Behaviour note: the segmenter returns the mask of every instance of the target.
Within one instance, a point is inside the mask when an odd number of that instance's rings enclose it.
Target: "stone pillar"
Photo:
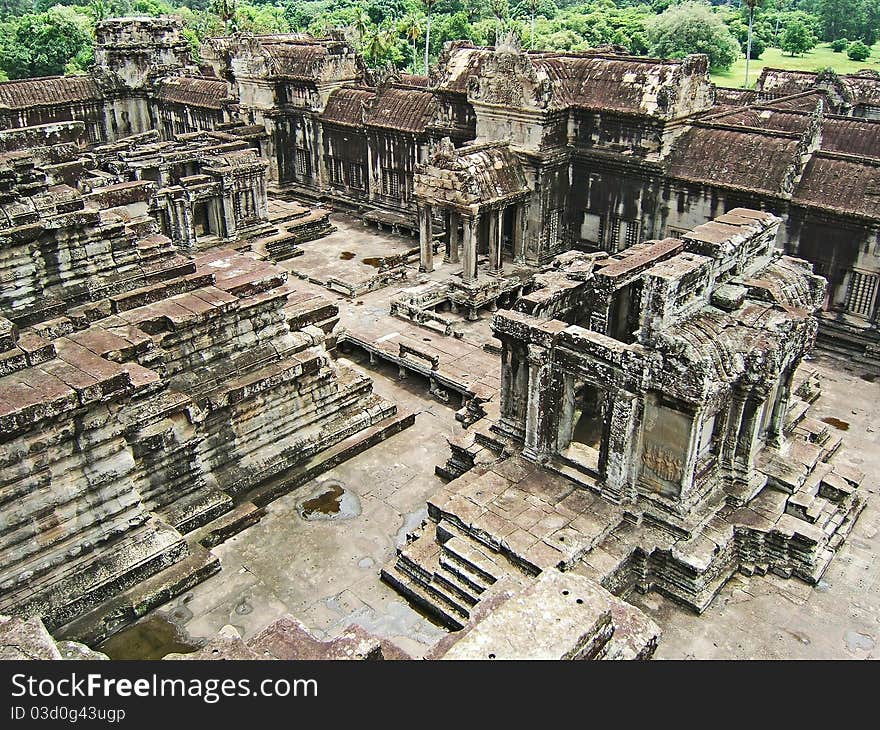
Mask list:
[[[784,439],[784,434],[785,416],[787,412],[790,398],[792,380],[796,365],[790,369],[783,373],[781,377],[782,381],[779,386],[770,421],[768,427],[767,437],[770,444],[777,448],[782,446]]]
[[[727,423],[727,430],[723,440],[721,455],[722,466],[727,470],[733,470],[735,461],[739,434],[744,410],[747,393],[737,388],[732,394]]]
[[[514,260],[518,263],[525,263],[525,246],[526,206],[525,202],[521,202],[516,204],[513,229],[513,246]]]
[[[447,210],[446,215],[447,236],[446,237],[446,250],[444,258],[444,262],[449,263],[459,263],[459,247],[460,243],[459,228],[461,217],[456,211]]]
[[[433,260],[433,240],[432,217],[432,209],[430,205],[424,204],[419,206],[418,210],[420,235],[420,264],[419,271],[428,273],[434,271]]]
[[[259,219],[263,221],[267,221],[269,216],[268,207],[268,201],[265,178],[262,175],[257,178],[258,183],[257,184],[255,194],[255,207],[258,212]]]
[[[502,254],[503,210],[494,210],[489,212],[488,226],[489,246],[489,271],[493,273],[497,273],[501,271],[502,266],[501,262],[502,258]]]
[[[610,412],[608,418],[608,436],[601,445],[600,468],[603,478],[603,495],[612,501],[619,502],[626,498],[634,496],[635,491],[630,481],[632,456],[635,449],[635,434],[639,402],[635,394],[620,390],[613,394],[610,405]]]
[[[525,424],[525,434],[523,454],[528,460],[541,461],[548,457],[548,436],[550,416],[552,407],[547,397],[550,389],[551,371],[549,363],[549,351],[541,346],[528,345],[528,364],[529,368],[527,389],[528,397]]]
[[[741,425],[737,440],[736,457],[739,466],[746,469],[748,478],[752,465],[752,458],[761,421],[760,415],[762,406],[767,394],[763,394],[756,388],[750,394],[745,404]]]
[[[468,284],[475,282],[478,276],[477,271],[477,233],[479,225],[479,216],[465,216],[464,221],[463,250],[463,283]]]

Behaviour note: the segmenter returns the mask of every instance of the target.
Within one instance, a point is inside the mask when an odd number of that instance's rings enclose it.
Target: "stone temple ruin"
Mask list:
[[[174,19],[126,18],[99,22],[95,65],[88,76],[0,82],[0,611],[4,636],[32,637],[38,656],[60,654],[45,630],[94,643],[221,570],[212,548],[259,521],[267,504],[415,423],[415,414],[374,392],[372,381],[337,355],[355,348],[428,380],[431,398],[462,397],[456,417],[466,428],[435,472],[448,482],[427,499],[427,516],[381,570],[382,580],[453,631],[431,649],[432,658],[647,658],[653,653],[661,630],[626,598],[653,589],[701,613],[735,571],[818,581],[864,508],[863,474],[834,460],[842,440],[807,414],[820,386],[804,361],[818,337],[832,348],[855,345],[862,362],[876,354],[876,182],[879,79],[765,71],[755,93],[714,88],[702,55],[674,62],[597,53],[524,53],[511,42],[490,49],[448,44],[431,76],[373,75],[345,41],[280,35],[211,39],[195,66]],[[294,616],[280,616],[255,638],[224,629],[209,645],[227,656],[398,658],[404,652],[356,627],[331,642],[318,642]],[[365,261],[360,279],[305,265],[338,234],[330,209],[412,238],[409,245]],[[340,301],[393,287],[371,327],[342,315]]]

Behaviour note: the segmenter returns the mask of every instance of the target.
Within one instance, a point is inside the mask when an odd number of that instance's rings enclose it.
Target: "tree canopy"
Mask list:
[[[85,16],[78,16],[64,8],[53,8],[45,12],[24,15],[12,22],[3,23],[0,29],[0,54],[3,71],[11,79],[63,74],[68,64],[76,58],[86,66],[90,61],[93,45],[91,23]]]
[[[655,18],[648,26],[648,39],[651,53],[670,58],[680,58],[692,53],[705,53],[709,58],[710,66],[714,69],[726,70],[734,63],[740,51],[739,44],[721,18],[706,5],[694,2],[686,2],[671,7]]]
[[[856,39],[869,48],[876,40],[880,26],[880,0],[715,0],[701,2],[672,0],[61,0],[0,0],[0,78],[84,72],[92,61],[95,23],[110,16],[171,14],[179,17],[195,54],[204,38],[240,31],[258,33],[306,32],[319,37],[331,29],[341,29],[372,67],[383,67],[389,63],[415,73],[425,73],[425,58],[433,64],[446,41],[464,39],[479,45],[495,45],[500,33],[514,33],[526,48],[576,52],[609,44],[634,54],[682,57],[690,53],[707,53],[713,71],[723,71],[746,53],[751,4],[752,14],[751,59],[758,59],[772,45],[796,56],[807,52],[819,41],[844,40],[833,47],[845,52]]]

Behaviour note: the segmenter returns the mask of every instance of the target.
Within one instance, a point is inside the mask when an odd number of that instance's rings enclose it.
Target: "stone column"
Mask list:
[[[268,207],[268,202],[265,179],[262,175],[257,178],[258,183],[255,189],[255,207],[258,212],[259,219],[263,221],[267,221],[269,216]]]
[[[177,225],[176,227],[178,238],[185,248],[190,249],[195,245],[195,234],[193,222],[192,209],[189,202],[183,199],[174,201],[177,209]]]
[[[749,478],[752,465],[752,458],[757,437],[757,433],[761,422],[760,416],[762,404],[768,395],[755,388],[750,394],[745,404],[741,426],[737,441],[736,454],[738,465],[746,470],[746,477]]]
[[[459,263],[459,247],[460,243],[459,228],[461,217],[456,211],[451,210],[447,210],[446,214],[447,226],[446,249],[444,258],[444,262],[449,263]]]
[[[432,209],[430,205],[424,204],[418,207],[420,235],[420,264],[419,271],[429,273],[434,270],[433,261],[433,240],[432,217]]]
[[[549,351],[541,346],[528,345],[528,398],[526,410],[525,434],[523,454],[527,459],[534,461],[543,461],[548,455],[548,442],[549,418],[551,406],[547,397],[550,387],[551,373],[549,363]]]
[[[722,466],[728,470],[732,470],[734,466],[739,435],[747,393],[737,387],[732,394],[728,413],[727,428],[723,441],[721,456]]]
[[[493,273],[501,272],[503,219],[503,210],[494,210],[489,212],[488,228],[489,244],[489,271]]]
[[[785,416],[787,412],[790,398],[791,387],[795,366],[781,375],[782,381],[779,386],[776,399],[773,408],[767,434],[768,442],[773,446],[777,448],[782,446],[784,439],[784,434]]]
[[[600,446],[600,458],[599,467],[603,477],[603,495],[613,501],[618,502],[627,497],[634,496],[634,490],[630,482],[632,456],[635,449],[635,427],[639,405],[637,395],[619,389],[611,399],[610,412],[607,417],[608,425],[608,436]]]
[[[464,216],[464,222],[463,249],[463,283],[468,284],[475,282],[478,276],[477,271],[477,234],[479,223],[479,216]]]
[[[522,201],[516,204],[513,231],[513,244],[514,260],[519,264],[524,264],[526,259],[526,245],[525,247],[527,219],[526,214],[527,208],[526,201]]]

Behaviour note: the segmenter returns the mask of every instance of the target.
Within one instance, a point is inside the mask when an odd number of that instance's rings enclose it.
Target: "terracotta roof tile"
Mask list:
[[[5,106],[12,109],[19,109],[35,106],[97,101],[101,98],[96,84],[91,78],[84,76],[54,76],[4,82],[0,83],[0,107]]]
[[[822,152],[814,154],[808,163],[794,195],[794,202],[817,207],[840,213],[849,213],[880,220],[880,162]]]
[[[171,77],[163,80],[157,96],[161,101],[211,109],[221,109],[223,101],[229,97],[227,85],[224,81],[202,77]]]
[[[738,130],[708,126],[696,126],[680,137],[673,147],[668,159],[669,165],[668,172],[671,177],[689,181],[731,187],[761,194],[778,194],[782,189],[786,176],[797,159],[799,139],[791,136],[750,129]]]
[[[333,92],[330,96],[321,117],[322,121],[347,126],[363,126],[364,107],[369,105],[376,97],[375,90],[358,87],[343,87]]]
[[[375,98],[367,114],[366,121],[368,125],[401,131],[419,133],[423,133],[431,120],[437,108],[437,101],[431,92],[393,86],[384,89]]]

